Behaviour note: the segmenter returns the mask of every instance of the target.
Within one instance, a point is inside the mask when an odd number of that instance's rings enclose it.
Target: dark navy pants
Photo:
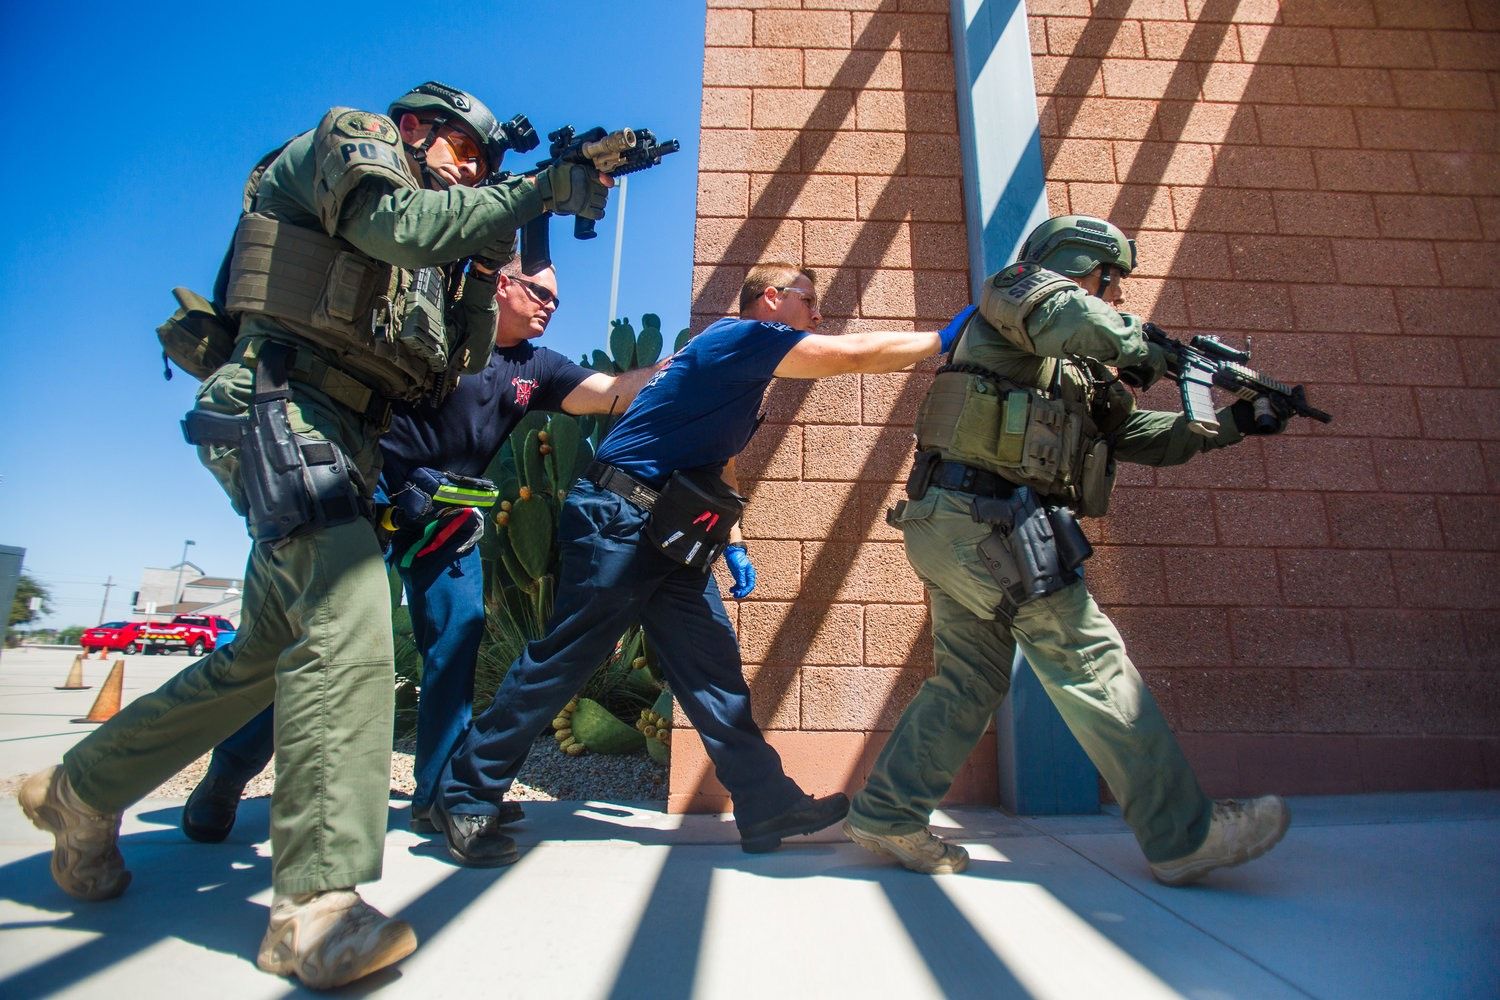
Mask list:
[[[416,644],[424,660],[418,709],[413,811],[424,811],[431,805],[440,770],[470,722],[476,659],[484,628],[483,579],[480,554],[477,547],[451,563],[415,562],[410,568],[398,570],[406,592]],[[215,748],[211,766],[215,774],[243,784],[267,765],[273,753],[273,710],[268,708]],[[397,560],[412,540],[398,537],[391,551]]]
[[[739,647],[712,575],[681,566],[662,555],[641,537],[646,515],[638,508],[585,480],[574,486],[564,506],[560,527],[561,559],[554,611],[545,638],[530,642],[508,672],[491,706],[476,719],[443,773],[438,792],[448,813],[493,816],[537,737],[605,660],[628,627],[641,622],[663,675],[703,741],[720,780],[733,797],[736,819],[741,826],[778,814],[795,804],[804,793],[783,771],[779,756],[766,742],[752,718],[749,690],[743,676]]]

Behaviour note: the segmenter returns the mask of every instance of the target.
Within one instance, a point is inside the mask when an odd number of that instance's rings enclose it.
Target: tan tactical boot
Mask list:
[[[851,841],[873,853],[896,860],[907,869],[928,874],[953,874],[965,871],[970,858],[963,847],[943,841],[925,828],[910,834],[882,834],[860,829],[847,819],[841,828]]]
[[[1265,854],[1282,838],[1289,826],[1290,814],[1285,802],[1279,796],[1270,795],[1248,800],[1218,800],[1213,803],[1210,827],[1204,843],[1195,851],[1179,859],[1149,865],[1156,880],[1170,886],[1180,886],[1195,882],[1214,869],[1239,865]]]
[[[78,797],[61,765],[29,776],[18,791],[18,801],[27,818],[37,827],[54,835],[54,848],[51,859],[51,873],[58,886],[69,895],[82,900],[99,901],[115,898],[124,892],[131,880],[117,846],[121,815],[99,813]]]
[[[364,902],[352,888],[308,894],[274,894],[269,926],[257,956],[257,967],[275,975],[294,975],[309,989],[328,989],[348,983],[395,963],[413,952],[418,944],[412,927],[406,922],[389,918]]]

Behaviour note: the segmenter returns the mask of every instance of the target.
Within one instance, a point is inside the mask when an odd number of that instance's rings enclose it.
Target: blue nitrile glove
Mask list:
[[[940,343],[940,352],[945,353],[949,352],[964,326],[976,310],[975,305],[969,305],[955,315],[946,326],[939,331]]]
[[[735,583],[730,592],[734,599],[741,600],[752,592],[756,584],[756,574],[744,544],[733,544],[726,547],[723,554]]]

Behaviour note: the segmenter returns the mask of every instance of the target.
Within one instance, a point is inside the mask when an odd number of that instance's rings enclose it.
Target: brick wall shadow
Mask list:
[[[1102,557],[1090,576],[1213,794],[1500,786],[1500,700],[1487,690],[1468,700],[1475,665],[1494,661],[1500,569],[1492,523],[1498,512],[1492,448],[1500,421],[1478,417],[1496,394],[1496,278],[1457,263],[1500,234],[1483,214],[1500,187],[1495,93],[1477,85],[1500,51],[1500,18],[1460,2],[1400,10],[1389,4],[1286,5],[1269,18],[1230,0],[1195,3],[1193,21],[1154,21],[1124,0],[1098,0],[1088,22],[1046,16],[1033,30],[1052,208],[1109,217],[1140,238],[1142,265],[1127,287],[1127,307],[1170,327],[1255,339],[1255,366],[1308,386],[1310,397],[1337,416],[1329,428],[1301,420],[1275,441],[1252,442],[1172,470],[1130,469],[1110,518],[1094,528]],[[1177,408],[1166,384],[1141,400],[1152,409]]]
[[[889,151],[893,175],[877,186],[874,178],[861,174],[857,216],[842,267],[819,287],[826,333],[869,328],[910,328],[913,321],[859,316],[861,300],[880,293],[869,286],[880,277],[861,270],[888,260],[903,232],[898,220],[920,223],[962,222],[962,203],[957,179],[925,174],[936,162],[957,165],[956,150],[922,149],[923,161],[914,171],[910,149],[904,144],[898,156]],[[804,129],[772,168],[771,176],[751,199],[747,221],[720,250],[719,264],[695,274],[694,329],[734,311],[736,294],[750,263],[788,255],[778,245],[777,220],[796,216],[812,189],[827,181],[819,166],[859,156],[833,131]],[[867,483],[883,497],[897,478],[904,478],[911,430],[908,425],[865,427],[876,440],[863,458],[839,455],[847,479],[826,484],[829,492],[845,494],[832,500],[826,516],[833,540],[855,543],[867,538],[884,513],[884,506],[869,501],[872,491],[844,486]],[[786,697],[837,604],[827,598],[796,599],[796,609],[771,629],[755,659],[762,661],[752,680],[757,706],[776,706]],[[884,0],[856,36],[847,57],[828,77],[821,100],[806,113],[808,122],[837,125],[846,109],[846,93],[863,93],[873,74],[882,70],[877,54],[891,52],[901,30],[898,0]],[[757,450],[772,455],[792,428],[804,422],[816,425],[819,383],[781,381],[768,394],[770,421],[759,431]],[[911,278],[918,319],[950,316],[967,298],[967,279],[918,272]],[[858,544],[824,544],[802,566],[802,586],[846,579],[859,555]],[[898,97],[907,118],[941,113],[956,123],[951,91],[935,103],[933,94],[901,92]],[[912,413],[925,389],[925,378],[903,384],[887,401],[892,413]],[[673,795],[718,802],[723,795],[707,771],[703,779],[686,788],[674,782]],[[893,691],[878,714],[889,725],[913,691],[910,683]],[[854,752],[831,783],[846,787],[866,761]],[[755,513],[772,503],[765,483],[747,484]],[[914,239],[899,251],[921,259]],[[756,614],[758,601],[741,606],[739,615]],[[747,518],[751,538],[759,537]]]

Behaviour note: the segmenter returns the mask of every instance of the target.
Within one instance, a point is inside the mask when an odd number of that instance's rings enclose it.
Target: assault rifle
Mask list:
[[[1217,386],[1251,403],[1257,424],[1269,430],[1277,424],[1278,414],[1292,413],[1327,423],[1332,422],[1332,415],[1308,405],[1303,385],[1289,386],[1245,365],[1250,359],[1250,349],[1236,349],[1209,335],[1194,335],[1187,345],[1171,338],[1159,327],[1149,322],[1142,326],[1146,339],[1164,349],[1167,356],[1166,376],[1179,384],[1183,412],[1192,431],[1206,437],[1215,437],[1220,426],[1212,400],[1211,387]]]
[[[600,126],[579,134],[570,124],[548,134],[550,156],[526,174],[533,175],[559,162],[571,162],[589,165],[606,175],[616,178],[658,165],[664,156],[680,151],[680,143],[675,138],[659,142],[650,130],[625,128],[608,133]],[[522,231],[522,269],[525,274],[534,274],[550,264],[550,212],[527,224]],[[595,238],[595,220],[575,216],[574,233],[575,239],[586,240]]]

